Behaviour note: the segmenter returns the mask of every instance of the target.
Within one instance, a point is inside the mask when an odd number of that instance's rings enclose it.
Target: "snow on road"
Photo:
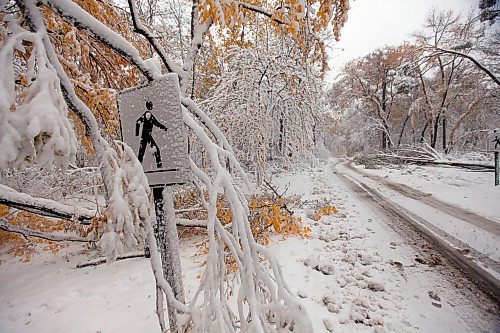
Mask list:
[[[312,237],[308,239],[274,237],[269,246],[278,258],[291,289],[297,292],[313,320],[315,332],[498,332],[500,327],[499,310],[461,276],[450,276],[450,270],[441,264],[420,263],[414,259],[433,255],[410,238],[398,234],[392,229],[390,220],[355,194],[332,171],[332,165],[326,165],[321,168],[304,172],[283,174],[272,181],[282,190],[290,183],[287,195],[296,194],[301,195],[302,206],[293,208],[312,228]],[[147,259],[131,259],[100,266],[77,269],[73,268],[82,255],[55,258],[40,255],[31,264],[22,264],[11,258],[1,257],[5,261],[0,266],[0,332],[103,332],[159,332],[154,306],[155,293],[153,277]],[[197,275],[202,273],[204,258],[196,255],[195,244],[200,238],[181,238],[181,251],[185,289],[189,300],[198,285]],[[307,218],[313,212],[316,200],[325,200],[337,207],[339,213],[323,217],[317,222]]]
[[[285,184],[290,183],[289,194],[303,194],[302,200],[329,200],[340,210],[337,215],[322,218],[313,228],[315,237],[305,246],[291,245],[289,251],[276,251],[285,268],[294,266],[294,287],[309,291],[308,307],[317,309],[312,312],[317,332],[326,332],[320,325],[324,317],[332,321],[336,332],[370,332],[377,331],[398,332],[494,332],[500,329],[500,318],[489,313],[488,306],[481,304],[483,300],[472,292],[463,278],[450,276],[444,267],[421,264],[414,259],[427,255],[427,249],[415,248],[411,239],[397,234],[390,228],[391,221],[377,210],[367,205],[348,189],[341,179],[334,174],[331,165],[313,172],[282,177],[274,181],[285,188]],[[306,268],[303,280],[299,271],[304,268],[297,264],[296,260],[315,261],[332,264],[332,275],[324,275],[314,269]],[[325,294],[335,298],[335,305],[329,307],[333,312],[329,312],[327,306],[319,307]],[[365,326],[378,323],[384,326]]]
[[[463,243],[464,246],[476,250],[496,262],[500,262],[500,195],[500,189],[495,187],[492,181],[492,174],[485,172],[475,172],[454,168],[409,166],[402,166],[398,168],[365,169],[359,166],[354,168],[346,162],[338,164],[339,171],[367,184],[386,197],[412,212],[420,216],[433,225]],[[419,191],[406,196],[402,195],[398,190],[399,183]],[[440,208],[447,205],[451,205],[451,209],[446,207]],[[439,205],[438,200],[444,203]],[[434,207],[428,204],[435,203]],[[469,211],[473,213],[466,216]]]
[[[397,167],[373,169],[374,168],[363,168],[363,166],[355,166],[359,169],[368,174],[382,177],[394,182],[404,184],[427,193],[442,200],[471,211],[494,220],[500,224],[500,187],[494,187],[494,172],[481,172],[453,167],[443,167],[408,165],[401,165]]]

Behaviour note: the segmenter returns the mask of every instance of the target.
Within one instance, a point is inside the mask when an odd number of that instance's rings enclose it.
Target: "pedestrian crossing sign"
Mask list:
[[[185,183],[189,178],[189,167],[187,153],[187,141],[182,116],[178,78],[176,74],[169,74],[146,85],[127,89],[117,95],[118,108],[120,117],[120,125],[122,140],[130,146],[141,163],[151,186],[159,186]]]
[[[488,137],[488,151],[493,152],[500,152],[500,129],[495,129]]]

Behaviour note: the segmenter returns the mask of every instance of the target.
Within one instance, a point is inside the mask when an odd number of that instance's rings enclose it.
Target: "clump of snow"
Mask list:
[[[33,163],[46,167],[56,166],[64,168],[75,159],[77,147],[77,140],[68,116],[68,109],[61,91],[59,78],[54,68],[47,58],[41,34],[29,32],[21,28],[11,20],[10,25],[10,36],[4,43],[0,51],[0,65],[3,73],[0,80],[0,145],[2,149],[0,156],[0,168],[17,167],[23,168]],[[13,54],[16,50],[24,53],[29,58],[25,64],[27,87],[16,90],[16,69],[20,66]],[[33,44],[33,49],[29,53],[22,45],[23,41]]]
[[[109,261],[114,261],[124,250],[124,245],[129,248],[135,247],[139,242],[144,240],[145,236],[144,224],[151,219],[151,204],[149,200],[149,185],[140,163],[135,156],[130,147],[124,144],[122,149],[118,143],[115,149],[109,148],[106,152],[106,169],[112,172],[113,186],[107,211],[107,222],[104,233],[98,243],[104,251]]]
[[[161,64],[158,59],[153,57],[154,58],[151,58],[144,60],[144,64],[148,69],[154,76],[159,77],[162,75],[161,68]]]

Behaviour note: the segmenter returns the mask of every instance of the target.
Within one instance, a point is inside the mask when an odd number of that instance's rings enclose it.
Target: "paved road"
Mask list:
[[[455,217],[472,225],[474,225],[500,238],[500,223],[497,222],[464,209],[443,201],[436,197],[429,194],[403,184],[392,182],[385,178],[378,176],[369,174],[353,166],[352,163],[344,162],[343,165],[350,170],[364,177],[367,177],[374,180],[406,197],[418,200],[445,213]]]
[[[468,246],[458,239],[440,229],[428,220],[392,201],[375,189],[368,181],[364,181],[363,176],[376,181],[379,185],[384,186],[396,192],[400,195],[416,200],[428,206],[438,210],[443,214],[447,214],[479,228],[498,237],[500,234],[499,223],[437,199],[425,193],[402,184],[394,183],[380,177],[369,175],[358,170],[352,166],[350,162],[339,160],[333,165],[332,170],[351,190],[359,195],[363,200],[377,208],[390,218],[394,223],[398,224],[399,231],[405,233],[411,237],[408,227],[428,242],[451,263],[462,272],[481,289],[500,304],[500,264]]]

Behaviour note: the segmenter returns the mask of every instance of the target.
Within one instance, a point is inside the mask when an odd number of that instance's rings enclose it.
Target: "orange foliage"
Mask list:
[[[325,44],[319,33],[321,31],[330,30],[336,40],[340,39],[340,30],[344,24],[347,17],[348,5],[347,0],[307,0],[307,8],[304,8],[302,1],[294,0],[275,1],[253,0],[245,0],[237,2],[229,1],[206,0],[197,2],[200,15],[200,21],[204,23],[210,20],[223,31],[229,30],[229,34],[233,34],[243,41],[243,33],[246,26],[250,25],[273,24],[276,34],[283,33],[290,35],[302,50],[304,55],[304,61],[310,61],[314,63],[321,63],[322,74],[328,69],[327,64]],[[315,7],[315,11],[307,9]]]
[[[330,215],[333,214],[337,213],[337,209],[332,205],[328,203],[318,209],[317,210],[314,215],[313,218],[313,220],[318,221],[320,220],[322,216]]]
[[[272,232],[285,238],[290,235],[293,235],[308,239],[310,231],[310,227],[303,227],[301,217],[292,215],[285,209],[285,198],[279,198],[277,199],[268,195],[254,195],[249,200],[248,204],[250,212],[249,216],[251,229],[256,241],[267,246],[269,242],[269,237]],[[225,207],[223,199],[217,202],[217,216],[223,224],[230,223],[232,218],[229,208]]]
[[[83,226],[62,220],[49,219],[44,217],[27,212],[19,212],[9,216],[9,211],[8,206],[0,205],[0,217],[5,217],[10,225],[23,227],[38,231],[50,233],[57,232],[75,232],[82,235],[85,231]],[[34,237],[28,237],[28,239],[19,234],[0,230],[0,245],[10,247],[7,252],[12,255],[20,258],[21,262],[29,262],[32,258],[38,246],[43,251],[56,254],[59,250],[68,246],[67,242],[56,242]]]

